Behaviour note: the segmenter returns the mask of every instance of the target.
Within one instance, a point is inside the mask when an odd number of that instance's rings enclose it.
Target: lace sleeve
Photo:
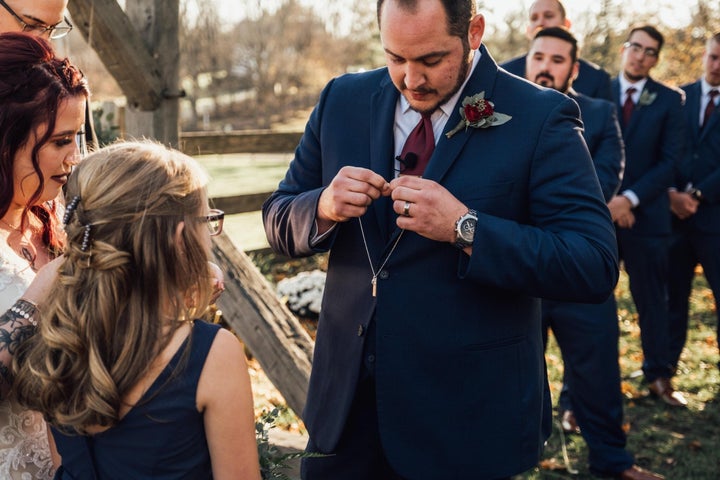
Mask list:
[[[18,347],[25,340],[35,333],[36,324],[33,318],[37,311],[37,307],[34,304],[23,299],[19,299],[13,306],[0,316],[0,400],[5,399],[12,384],[12,376],[11,367],[12,359],[16,352]]]

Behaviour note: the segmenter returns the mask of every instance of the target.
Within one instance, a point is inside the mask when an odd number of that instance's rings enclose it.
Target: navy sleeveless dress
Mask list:
[[[204,428],[203,415],[196,407],[196,396],[198,381],[211,346],[220,327],[196,319],[191,334],[141,399],[117,425],[101,433],[90,436],[68,435],[53,428],[52,433],[62,460],[62,465],[56,473],[55,480],[139,480],[143,479],[166,480],[199,480],[212,479],[211,461]],[[183,360],[183,353],[189,340],[190,344],[189,356]],[[174,371],[178,364],[184,367],[178,371]]]

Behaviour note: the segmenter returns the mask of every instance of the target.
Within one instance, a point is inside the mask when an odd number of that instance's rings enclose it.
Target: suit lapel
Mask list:
[[[370,141],[371,149],[370,168],[375,172],[381,175],[388,181],[392,180],[393,176],[392,172],[393,168],[394,137],[393,133],[395,108],[399,93],[388,77],[382,83],[377,93],[372,97],[371,118],[373,122]],[[384,241],[388,238],[389,232],[388,227],[390,222],[391,208],[391,199],[387,197],[381,197],[373,203],[373,209],[377,220],[382,240]]]
[[[472,75],[465,86],[446,124],[442,135],[437,144],[423,177],[441,183],[448,170],[456,160],[470,136],[476,134],[478,129],[474,128],[459,131],[450,138],[446,138],[446,133],[454,128],[461,120],[460,107],[464,98],[484,91],[486,99],[492,100],[493,91],[499,68],[483,44],[479,51],[481,57]]]
[[[688,118],[690,131],[695,139],[697,139],[701,136],[701,132],[699,124],[701,88],[699,83],[696,83],[686,90],[686,107],[689,113]]]

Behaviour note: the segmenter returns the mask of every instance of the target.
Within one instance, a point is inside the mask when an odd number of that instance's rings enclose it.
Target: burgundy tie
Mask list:
[[[623,106],[623,122],[626,127],[629,122],[634,109],[634,104],[632,98],[633,93],[637,90],[633,87],[629,87],[626,92],[626,99]]]
[[[422,176],[435,147],[433,128],[431,120],[431,114],[422,114],[422,118],[417,125],[411,132],[406,140],[399,158],[401,162],[400,174],[404,175],[415,175]]]
[[[715,97],[719,94],[718,90],[713,89],[708,92],[709,97],[710,97],[705,110],[704,114],[704,118],[702,126],[703,128],[707,124],[711,116],[716,108],[715,101]]]

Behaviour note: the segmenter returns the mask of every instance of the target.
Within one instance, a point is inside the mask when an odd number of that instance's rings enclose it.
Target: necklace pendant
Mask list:
[[[373,297],[377,297],[377,277],[375,276],[373,276],[371,281],[372,289],[372,295]]]

